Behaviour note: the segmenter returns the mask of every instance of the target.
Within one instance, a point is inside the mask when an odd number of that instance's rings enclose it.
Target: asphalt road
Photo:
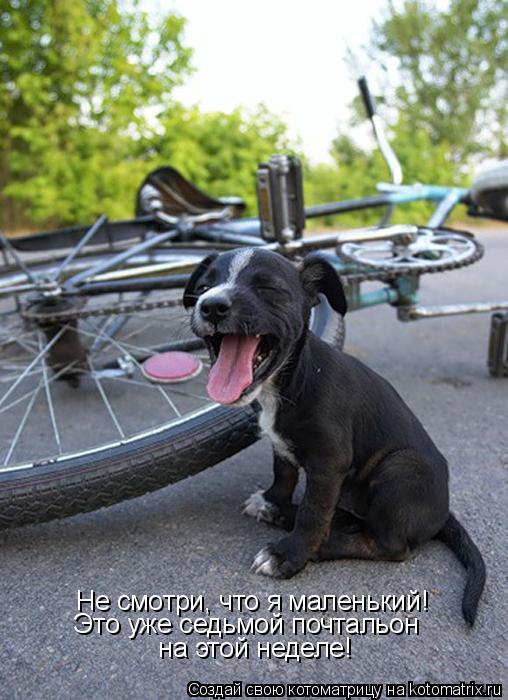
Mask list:
[[[506,535],[508,443],[508,379],[491,379],[486,368],[489,315],[434,319],[405,325],[397,321],[393,310],[385,307],[354,313],[349,319],[347,349],[387,377],[418,415],[450,462],[452,507],[481,548],[488,566],[488,582],[474,630],[467,630],[459,608],[466,574],[451,552],[439,543],[430,543],[404,564],[349,561],[310,565],[294,579],[282,582],[255,576],[248,571],[254,554],[267,542],[279,537],[277,532],[240,514],[240,504],[255,490],[270,483],[270,449],[263,441],[233,458],[190,479],[134,501],[62,521],[0,534],[0,698],[185,698],[187,681],[302,682],[348,683],[425,681],[442,682],[505,682],[508,631],[506,599]],[[264,602],[268,595],[350,594],[404,594],[413,589],[429,591],[429,610],[420,614],[420,635],[352,636],[350,658],[291,661],[263,658],[201,659],[190,653],[190,659],[159,659],[159,642],[187,641],[191,647],[203,638],[175,633],[172,637],[145,635],[129,641],[126,612],[97,613],[98,616],[118,616],[124,626],[120,635],[78,635],[73,629],[78,589],[117,597],[122,594],[203,594],[213,615],[224,615],[218,595],[256,595]],[[508,230],[479,235],[488,248],[485,259],[470,269],[423,279],[423,302],[434,303],[507,298]],[[297,638],[289,634],[285,641],[327,641],[328,636]],[[257,642],[276,641],[260,634],[251,639],[253,653]],[[165,617],[164,613],[146,614],[151,617]]]

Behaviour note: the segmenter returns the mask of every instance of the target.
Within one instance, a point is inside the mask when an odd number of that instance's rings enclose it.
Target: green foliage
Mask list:
[[[3,146],[0,161],[0,187],[4,224],[15,225],[29,220],[63,222],[88,218],[97,211],[99,197],[117,196],[116,186],[112,181],[125,167],[135,141],[145,130],[152,113],[168,102],[173,89],[189,73],[191,51],[182,44],[183,18],[170,13],[153,22],[133,3],[130,10],[120,10],[118,0],[0,0],[1,33],[0,38],[0,137]]]
[[[238,109],[229,114],[205,112],[176,103],[173,91],[191,73],[191,51],[183,42],[184,19],[171,11],[154,18],[140,9],[139,1],[107,0],[0,0],[0,222],[5,228],[46,227],[89,221],[104,211],[112,219],[132,217],[136,188],[149,170],[170,163],[211,195],[240,195],[246,200],[251,214],[256,212],[255,175],[257,164],[276,152],[298,152],[298,146],[288,140],[286,125],[263,106],[252,112]],[[508,9],[507,0],[450,0],[446,6],[433,0],[387,0],[384,17],[373,25],[368,50],[374,65],[387,64],[400,76],[395,84],[386,83],[378,103],[388,122],[391,140],[402,164],[406,182],[424,182],[461,185],[468,181],[469,162],[478,154],[508,156],[507,128],[508,124]],[[353,198],[376,193],[376,184],[389,176],[380,154],[357,140],[355,129],[364,114],[358,100],[353,101],[350,128],[342,128],[331,148],[334,163],[311,165],[303,158],[306,204]],[[325,224],[360,225],[377,221],[383,212],[373,211],[326,219]],[[395,220],[423,221],[431,206],[419,203],[400,210]]]
[[[382,20],[373,23],[367,53],[372,60],[373,72],[381,65],[390,65],[397,78],[393,85],[387,80],[377,101],[379,110],[389,125],[390,140],[401,163],[405,181],[464,186],[470,181],[473,156],[508,156],[508,4],[506,0],[449,0],[446,6],[427,0],[388,0]],[[358,146],[354,137],[356,126],[365,120],[364,105],[358,96],[351,105],[350,132],[341,131],[332,144],[332,153],[337,169],[328,168],[328,182],[333,183],[340,199],[374,194],[377,183],[389,179],[387,169],[378,151]],[[431,204],[414,203],[397,209],[393,221],[423,222],[434,208]],[[357,212],[336,219],[343,224],[374,223],[380,215],[374,212]],[[318,169],[309,175],[313,195],[318,197],[324,170]]]
[[[451,0],[444,6],[430,0],[405,0],[399,4],[389,0],[384,17],[380,22],[373,23],[369,51],[376,65],[390,64],[397,67],[398,80],[393,91],[387,86],[388,102],[412,124],[413,128],[427,130],[432,145],[448,143],[451,157],[459,164],[475,153],[501,157],[508,155],[508,0]]]
[[[4,146],[0,160],[0,208],[4,226],[11,227],[86,222],[103,212],[113,219],[133,216],[135,192],[148,170],[169,163],[213,195],[233,194],[245,197],[251,212],[255,212],[255,175],[257,164],[276,151],[289,149],[285,125],[261,105],[253,114],[238,109],[230,114],[201,112],[196,108],[185,108],[173,100],[172,91],[189,74],[191,51],[182,44],[183,18],[170,13],[154,22],[134,4],[130,10],[120,9],[119,0],[76,0],[70,4],[60,0],[0,0],[3,29],[0,41],[0,136]]]
[[[255,181],[257,165],[274,153],[280,151],[289,152],[293,151],[286,134],[286,125],[261,105],[254,113],[238,109],[230,113],[204,113],[195,108],[187,109],[179,105],[174,105],[161,119],[162,132],[158,138],[150,138],[146,146],[146,156],[155,151],[154,166],[170,163],[199,186],[214,196],[235,195],[243,197],[251,214],[257,212]]]

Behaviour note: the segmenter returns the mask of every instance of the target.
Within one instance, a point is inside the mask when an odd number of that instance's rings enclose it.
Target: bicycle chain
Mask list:
[[[21,316],[27,320],[33,320],[47,324],[90,318],[88,317],[149,311],[161,308],[174,308],[182,305],[182,301],[178,299],[162,299],[157,301],[143,301],[119,302],[93,308],[76,308],[68,310],[41,313],[36,311],[31,311],[28,306],[21,310]],[[484,247],[475,240],[476,251],[468,258],[460,261],[444,263],[440,266],[401,267],[396,270],[389,268],[377,267],[365,272],[341,275],[342,281],[347,285],[368,281],[393,282],[397,277],[406,276],[416,276],[458,269],[473,264],[482,258],[484,253]]]
[[[36,320],[36,321],[50,324],[65,321],[85,319],[92,316],[99,316],[117,314],[126,314],[134,312],[150,311],[160,308],[168,308],[180,306],[182,303],[180,299],[163,299],[158,301],[146,302],[148,301],[119,302],[93,308],[72,309],[68,310],[42,313],[36,311],[32,311],[28,308],[22,309],[21,316],[27,320]]]

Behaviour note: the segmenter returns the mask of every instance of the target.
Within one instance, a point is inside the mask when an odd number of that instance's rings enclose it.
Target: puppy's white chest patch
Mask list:
[[[290,443],[283,439],[281,435],[275,431],[275,424],[278,402],[278,397],[271,393],[272,389],[271,387],[266,391],[262,391],[257,399],[262,407],[262,411],[259,417],[258,422],[262,434],[270,438],[277,455],[286,459],[296,465],[296,460],[291,447]]]

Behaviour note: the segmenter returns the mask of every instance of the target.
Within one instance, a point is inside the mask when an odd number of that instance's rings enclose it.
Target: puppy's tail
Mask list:
[[[472,626],[476,617],[477,607],[484,588],[486,577],[486,569],[482,555],[464,528],[451,512],[446,522],[436,537],[447,545],[456,555],[467,570],[467,578],[462,603],[462,610],[465,621]]]

